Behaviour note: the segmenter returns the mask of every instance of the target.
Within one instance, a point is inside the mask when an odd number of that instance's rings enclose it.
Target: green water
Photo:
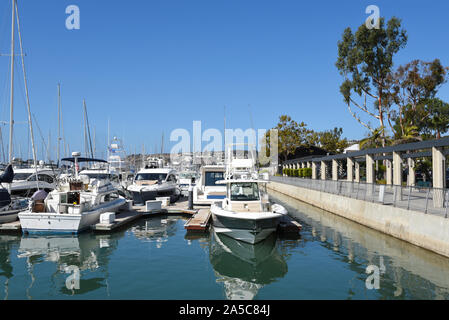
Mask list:
[[[187,236],[184,227],[185,217],[162,216],[143,219],[126,229],[110,235],[83,234],[77,237],[28,237],[0,235],[0,299],[242,299],[447,299],[449,295],[449,260],[401,241],[278,194],[273,194],[273,198],[285,205],[292,216],[304,226],[300,238],[281,238],[274,236],[255,246],[247,245],[223,236],[218,237],[212,233],[207,236]],[[379,266],[380,274],[379,289],[367,289],[367,265]],[[66,283],[67,277],[74,277],[76,267],[79,271],[79,289],[67,289]]]

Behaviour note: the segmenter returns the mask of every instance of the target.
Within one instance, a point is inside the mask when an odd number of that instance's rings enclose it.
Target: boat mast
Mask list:
[[[12,0],[12,15],[11,38],[11,74],[10,97],[10,113],[9,144],[9,163],[12,163],[13,143],[13,121],[14,99],[14,49],[15,41],[14,37],[15,33],[15,0]]]
[[[57,164],[59,168],[60,154],[60,143],[61,139],[60,135],[61,123],[60,125],[61,119],[61,106],[60,87],[60,83],[58,83],[58,126],[57,151]]]
[[[31,114],[29,95],[24,61],[24,57],[22,41],[20,29],[20,23],[18,9],[16,9],[17,24],[18,30],[20,50],[20,53],[22,65],[22,70],[24,78],[24,82],[26,98],[28,115],[28,121],[31,139],[32,144],[33,156],[33,160],[35,169],[37,189],[39,190],[39,182],[37,174],[37,161],[33,129]],[[13,0],[13,3],[16,3],[16,0]],[[11,114],[12,116],[12,111]]]

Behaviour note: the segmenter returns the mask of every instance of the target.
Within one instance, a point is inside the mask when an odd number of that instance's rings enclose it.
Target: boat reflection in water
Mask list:
[[[135,235],[135,237],[141,240],[151,242],[156,242],[156,247],[161,248],[163,243],[167,242],[169,237],[175,235],[177,228],[176,222],[182,217],[169,217],[165,215],[160,216],[158,215],[138,222],[131,228],[131,232]]]
[[[9,282],[12,277],[13,279],[14,273],[13,266],[11,262],[10,255],[11,251],[16,247],[18,243],[20,238],[16,236],[10,235],[0,235],[0,278],[2,281],[0,284],[3,284],[4,288],[4,299],[7,300],[9,296]]]
[[[226,298],[231,300],[246,299],[244,300],[254,299],[260,289],[266,285],[276,281],[280,278],[284,277],[288,270],[287,263],[278,251],[277,240],[276,234],[271,235],[263,241],[256,244],[251,244],[236,240],[225,235],[219,235],[212,229],[210,241],[210,260],[217,277],[217,282],[223,282]]]
[[[32,300],[31,290],[37,281],[38,282],[36,290],[41,295],[47,296],[52,294],[53,288],[49,287],[48,295],[44,292],[48,282],[47,280],[44,286],[42,276],[37,279],[34,273],[34,269],[37,265],[49,262],[56,264],[56,271],[51,276],[51,282],[61,294],[70,295],[80,295],[103,288],[107,289],[105,294],[109,296],[109,291],[107,279],[108,275],[107,267],[109,263],[109,257],[116,247],[121,233],[113,235],[101,235],[85,234],[78,236],[63,235],[53,236],[30,236],[22,237],[18,251],[18,258],[26,259],[28,272],[31,278],[31,284],[26,290],[27,297]],[[77,272],[79,276],[78,288],[75,290],[71,289],[66,279],[76,277]]]

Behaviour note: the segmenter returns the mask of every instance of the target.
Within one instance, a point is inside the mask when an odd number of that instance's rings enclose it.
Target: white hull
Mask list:
[[[276,231],[276,228],[265,229],[255,232],[253,230],[237,229],[231,229],[223,227],[218,227],[214,226],[214,231],[218,234],[222,234],[228,236],[237,240],[252,244],[255,244],[267,238],[271,234]]]
[[[92,225],[98,223],[100,215],[105,212],[116,212],[126,203],[125,199],[121,198],[98,207],[94,210],[84,212],[80,214],[43,213],[36,213],[27,211],[19,213],[19,217],[23,233],[38,233],[78,233],[88,228]]]
[[[0,224],[8,223],[16,221],[18,218],[18,216],[19,210],[12,210],[10,211],[0,212]]]

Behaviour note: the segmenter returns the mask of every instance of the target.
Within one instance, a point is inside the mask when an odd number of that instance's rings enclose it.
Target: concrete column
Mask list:
[[[355,164],[355,174],[354,181],[358,183],[359,181],[360,183],[360,166],[359,162],[356,161]]]
[[[336,160],[332,160],[332,180],[337,181],[338,179],[338,161]]]
[[[392,183],[392,161],[390,160],[386,160],[385,165],[386,163],[386,185],[391,185]]]
[[[354,179],[353,170],[354,164],[354,160],[351,158],[347,158],[347,181],[351,181],[351,183]]]
[[[312,179],[317,179],[317,173],[316,162],[312,162]]]
[[[326,180],[327,178],[327,165],[325,161],[321,161],[321,165],[320,169],[321,173],[321,178],[322,180]]]
[[[402,200],[402,187],[401,189],[402,183],[402,159],[401,154],[397,152],[393,152],[393,185],[397,187],[394,188],[395,195],[394,195],[396,200]]]
[[[414,159],[410,158],[408,158],[408,178],[407,185],[410,186],[415,186],[416,181],[415,172],[415,163]]]
[[[311,163],[309,162],[307,162],[307,168],[311,168]]]
[[[306,166],[304,162],[301,163],[301,168],[305,168]]]
[[[372,184],[375,183],[374,164],[374,160],[373,155],[366,155],[366,183]]]
[[[434,191],[434,195],[433,202],[435,208],[442,208],[444,205],[444,192],[446,176],[446,170],[445,157],[441,148],[432,147],[432,168],[433,184],[433,188],[439,188]]]

